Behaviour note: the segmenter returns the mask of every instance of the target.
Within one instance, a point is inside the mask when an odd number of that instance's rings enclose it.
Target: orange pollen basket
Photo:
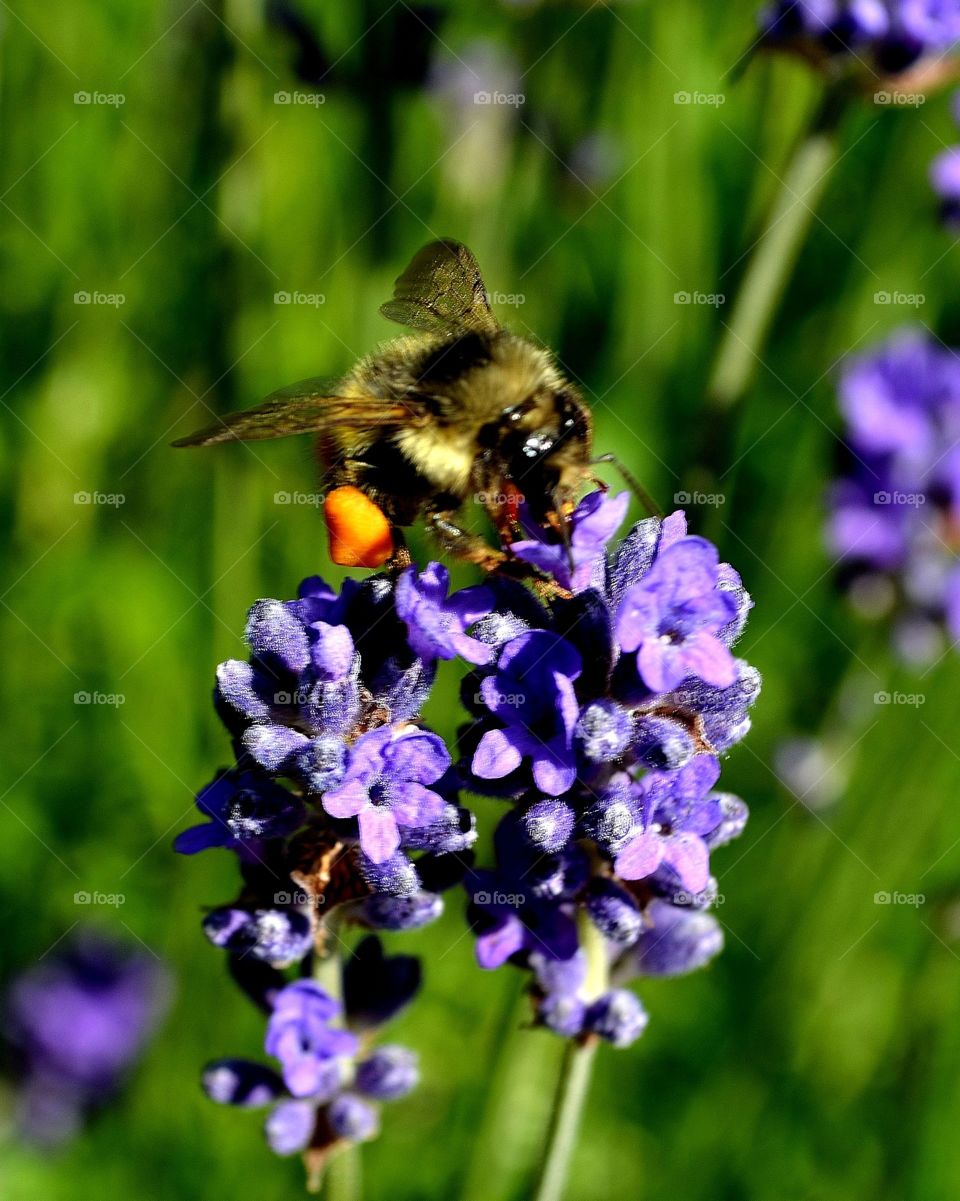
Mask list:
[[[389,521],[381,509],[360,490],[352,486],[342,486],[331,491],[325,499],[324,512],[329,538],[330,555],[334,563],[344,566],[373,568],[384,564],[394,553],[394,542]]]

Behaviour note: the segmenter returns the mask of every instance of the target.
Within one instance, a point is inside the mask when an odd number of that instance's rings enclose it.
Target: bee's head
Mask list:
[[[504,409],[496,422],[492,422],[481,431],[481,443],[495,460],[502,482],[513,484],[524,497],[535,520],[543,521],[549,513],[558,510],[564,501],[572,499],[578,487],[589,474],[592,425],[589,409],[573,387],[551,378],[521,401]]]

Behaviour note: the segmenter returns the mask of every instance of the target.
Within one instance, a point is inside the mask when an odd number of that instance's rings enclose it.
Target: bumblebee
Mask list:
[[[464,527],[460,514],[468,500],[483,504],[504,544],[516,533],[518,505],[525,500],[534,522],[556,525],[591,472],[592,419],[584,399],[558,369],[549,351],[502,328],[492,311],[477,261],[467,246],[445,238],[420,249],[397,280],[393,298],[379,308],[384,316],[418,332],[386,343],[331,386],[312,378],[274,392],[260,405],[175,442],[174,446],[203,446],[234,440],[257,440],[314,433],[326,489],[325,514],[335,563],[371,567],[386,563],[402,544],[401,529],[423,518],[447,552],[492,570],[507,556]]]

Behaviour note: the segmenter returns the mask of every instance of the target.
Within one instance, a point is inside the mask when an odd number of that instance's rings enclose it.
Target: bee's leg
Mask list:
[[[509,557],[504,551],[493,548],[481,536],[465,531],[455,520],[456,513],[452,511],[430,512],[426,519],[428,527],[446,552],[464,561],[473,563],[488,571],[498,570],[507,562]]]
[[[385,567],[387,571],[398,573],[411,564],[412,558],[403,533],[397,526],[392,526],[392,533],[395,550]]]

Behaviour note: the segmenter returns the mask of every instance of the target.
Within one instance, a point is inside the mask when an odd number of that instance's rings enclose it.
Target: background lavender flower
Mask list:
[[[133,950],[92,930],[73,935],[68,945],[18,977],[11,986],[5,1004],[5,1034],[16,1054],[18,1070],[17,1122],[20,1134],[31,1142],[56,1143],[74,1135],[88,1113],[110,1100],[118,1091],[147,1044],[169,1003],[171,991],[170,975],[155,957]]]
[[[930,165],[929,176],[932,188],[939,201],[940,217],[945,226],[953,231],[960,223],[960,145],[951,145],[939,153]],[[960,124],[960,93],[954,93],[951,107],[955,123]]]
[[[899,630],[920,624],[944,627],[951,640],[960,637],[960,578],[956,532],[960,511],[960,458],[955,446],[960,427],[960,356],[922,331],[909,329],[893,334],[885,343],[847,363],[840,381],[840,400],[846,423],[845,440],[850,452],[845,472],[834,483],[827,529],[827,543],[843,564],[844,581],[854,599],[883,596],[883,612],[892,612]],[[897,638],[897,646],[909,657],[910,647],[922,646],[936,654],[936,642]]]
[[[950,51],[960,40],[960,5],[954,0],[776,0],[761,10],[759,21],[765,46],[793,48],[810,57],[835,65],[841,60],[853,72],[864,70],[869,62],[881,73],[898,74],[922,60]]]

